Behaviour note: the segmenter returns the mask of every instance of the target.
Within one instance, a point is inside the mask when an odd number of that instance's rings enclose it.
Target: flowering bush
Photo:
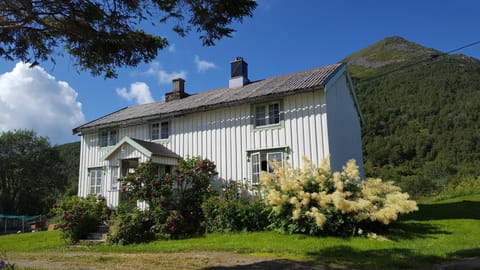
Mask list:
[[[170,235],[170,238],[175,238],[178,234],[178,233],[184,225],[184,218],[179,212],[175,210],[168,211],[170,215],[167,218],[161,229],[163,233]]]
[[[153,240],[152,235],[158,238],[177,238],[184,235],[188,235],[204,231],[203,223],[204,219],[200,207],[204,197],[208,195],[211,178],[216,175],[215,164],[209,160],[196,157],[181,160],[178,166],[172,169],[170,174],[158,175],[158,165],[150,162],[141,164],[133,173],[121,179],[121,190],[127,197],[129,202],[143,201],[147,203],[147,207],[141,211],[131,206],[131,211],[125,211],[129,207],[120,208],[110,233],[109,242],[126,244],[141,241]],[[139,240],[135,240],[135,235]]]
[[[201,206],[204,199],[210,196],[210,191],[211,181],[214,176],[217,175],[216,166],[212,161],[198,157],[192,157],[180,161],[178,166],[173,168],[171,176],[174,182],[174,188],[173,197],[174,209],[178,211],[184,218],[183,226],[177,231],[186,234],[202,233],[205,231],[204,218]]]
[[[350,160],[344,167],[342,172],[336,172],[332,173],[327,160],[323,160],[319,167],[314,166],[305,158],[303,168],[297,169],[292,168],[288,163],[283,168],[278,164],[270,164],[275,169],[273,173],[263,172],[260,177],[265,189],[267,203],[273,207],[274,215],[273,226],[284,230],[290,233],[306,233],[312,235],[352,235],[358,232],[359,226],[375,223],[388,224],[397,219],[399,214],[408,213],[418,209],[415,201],[409,200],[409,196],[391,182],[384,182],[380,179],[374,179],[360,180],[358,168],[354,160]]]
[[[64,199],[52,207],[55,213],[61,220],[59,227],[62,231],[62,237],[69,243],[75,243],[84,238],[90,233],[97,231],[97,226],[107,222],[110,214],[110,211],[107,206],[105,198],[101,196],[90,195],[86,198],[81,198],[77,196],[74,196]]]

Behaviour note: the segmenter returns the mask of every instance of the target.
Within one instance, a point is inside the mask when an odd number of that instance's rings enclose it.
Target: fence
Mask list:
[[[6,215],[0,214],[0,234],[6,234],[22,232],[27,232],[39,230],[43,227],[43,219],[41,215],[35,216],[28,216],[10,215]]]

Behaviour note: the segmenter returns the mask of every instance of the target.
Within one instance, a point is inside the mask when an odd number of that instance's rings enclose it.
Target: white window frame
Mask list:
[[[159,121],[161,122],[156,122],[151,124],[150,126],[151,132],[151,140],[166,140],[169,138],[170,134],[170,122],[168,121]],[[165,131],[165,126],[166,128],[166,134]]]
[[[268,172],[273,172],[273,170],[268,164],[268,162],[273,161],[278,161],[280,162],[282,167],[284,166],[284,153],[282,152],[277,151],[275,152],[268,152],[266,153],[267,169]],[[269,158],[274,155],[277,155],[280,154],[280,160],[274,159]]]
[[[111,190],[115,190],[114,191],[118,190],[118,181],[120,173],[120,167],[116,167],[116,166],[111,168]]]
[[[111,129],[107,130],[101,130],[99,134],[99,138],[100,142],[99,143],[101,147],[113,146],[114,145],[118,142],[118,130],[116,129]]]
[[[267,163],[272,160],[279,161],[273,158],[274,155],[280,155],[281,166],[284,166],[285,154],[284,152],[276,150],[263,150],[261,151],[254,152],[250,154],[251,170],[251,184],[256,185],[260,183],[259,179],[260,177],[260,173],[263,171],[269,172],[273,172],[273,169]],[[266,162],[266,167],[262,169],[262,162]]]
[[[258,184],[259,184],[259,180],[261,169],[261,163],[260,156],[260,152],[255,152],[250,155],[251,167],[251,181],[253,185]]]
[[[103,178],[104,174],[102,168],[94,168],[90,169],[88,174],[89,186],[89,194],[102,194],[103,188]]]
[[[280,101],[276,101],[274,102],[259,104],[255,105],[254,112],[254,123],[255,127],[264,127],[269,126],[280,125],[281,121],[281,103]],[[259,109],[263,109],[263,113],[259,112]],[[277,111],[275,111],[275,104],[277,108]],[[259,118],[259,117],[263,115],[263,117]]]

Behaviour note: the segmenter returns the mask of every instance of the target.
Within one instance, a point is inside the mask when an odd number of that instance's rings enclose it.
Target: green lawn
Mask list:
[[[226,234],[208,234],[203,237],[184,240],[160,241],[144,244],[125,246],[97,245],[66,248],[61,240],[59,232],[44,232],[4,236],[0,236],[0,251],[5,250],[14,257],[16,253],[28,253],[36,256],[80,251],[96,253],[104,252],[121,253],[166,252],[201,251],[224,251],[242,253],[309,262],[319,262],[328,264],[352,266],[371,269],[414,269],[431,268],[431,265],[444,261],[470,257],[480,256],[480,194],[443,201],[428,203],[419,205],[420,211],[404,217],[398,222],[392,225],[388,232],[382,235],[386,240],[377,240],[357,237],[353,238],[311,237],[300,235],[285,235],[273,232]]]

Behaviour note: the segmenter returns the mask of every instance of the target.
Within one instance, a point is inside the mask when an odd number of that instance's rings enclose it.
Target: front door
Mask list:
[[[138,162],[138,158],[134,158],[130,159],[125,159],[121,160],[121,165],[120,169],[121,173],[120,177],[122,178],[128,175],[128,173],[133,173],[136,168],[137,168],[139,164]],[[119,192],[119,204],[123,204],[128,203],[127,197],[120,189]]]
[[[127,176],[126,175],[130,172],[134,172],[134,171],[138,166],[138,158],[134,158],[132,159],[125,159],[121,160],[121,177]]]

